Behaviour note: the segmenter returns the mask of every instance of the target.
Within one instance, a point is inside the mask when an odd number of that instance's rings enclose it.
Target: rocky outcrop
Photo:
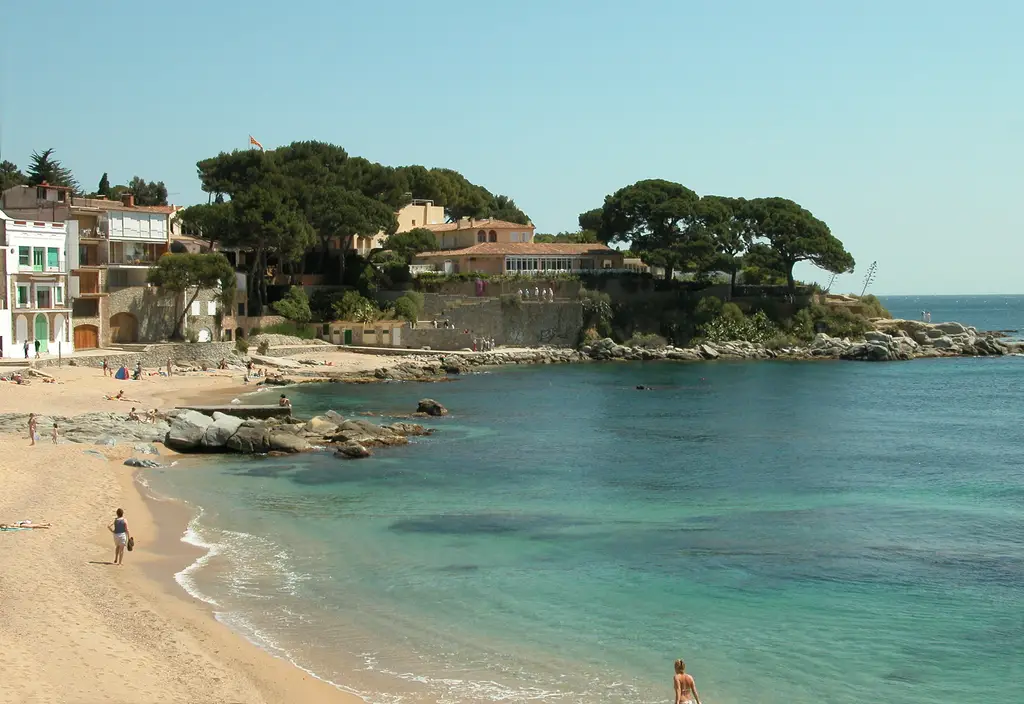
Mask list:
[[[421,413],[430,416],[443,416],[448,414],[448,410],[443,405],[432,399],[421,399],[418,404],[416,413]]]
[[[428,435],[433,431],[413,423],[396,423],[389,425],[378,425],[364,419],[345,419],[333,410],[304,422],[293,418],[241,419],[216,412],[210,417],[196,411],[176,411],[163,441],[169,448],[183,452],[211,453],[228,452],[247,454],[278,453],[299,453],[334,446],[339,456],[350,458],[370,456],[367,448],[396,446],[408,443],[408,437]]]
[[[58,423],[60,438],[64,441],[76,443],[111,445],[162,442],[169,429],[169,425],[163,418],[154,423],[127,420],[127,411],[122,413],[106,412],[94,412],[72,417],[52,415],[38,415],[40,434],[44,435],[54,422]],[[0,414],[0,434],[9,434],[27,437],[28,414],[14,413]]]

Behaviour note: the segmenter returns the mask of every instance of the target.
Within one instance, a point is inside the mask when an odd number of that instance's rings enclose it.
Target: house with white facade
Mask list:
[[[20,358],[50,355],[67,354],[74,351],[72,313],[69,295],[67,248],[68,227],[66,222],[57,222],[15,219],[0,211],[0,244],[4,250],[0,261],[0,278],[4,282],[0,297],[0,358]]]

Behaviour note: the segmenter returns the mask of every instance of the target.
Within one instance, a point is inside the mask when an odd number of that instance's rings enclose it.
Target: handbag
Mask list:
[[[128,551],[133,551],[134,545],[134,537],[129,537],[128,541],[126,546]]]

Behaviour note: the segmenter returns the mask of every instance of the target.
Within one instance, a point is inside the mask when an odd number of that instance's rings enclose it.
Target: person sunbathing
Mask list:
[[[51,528],[51,523],[43,523],[39,524],[28,521],[21,521],[12,524],[0,523],[0,530],[6,530],[11,531],[16,530],[39,529],[47,529]]]
[[[127,417],[127,420],[134,421],[140,421],[142,420],[136,411],[136,407],[132,407]]]

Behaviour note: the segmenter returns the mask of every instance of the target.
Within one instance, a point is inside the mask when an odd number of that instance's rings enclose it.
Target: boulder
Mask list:
[[[433,434],[433,429],[428,429],[421,425],[411,423],[399,422],[388,425],[382,427],[398,435],[409,437],[412,436],[425,436]]]
[[[290,433],[280,432],[275,431],[269,434],[269,442],[270,450],[275,451],[293,453],[308,451],[310,446],[306,439],[302,438]]]
[[[222,449],[226,447],[228,441],[238,430],[243,425],[243,420],[239,418],[218,412],[214,412],[213,417],[213,422],[206,429],[203,437],[201,443],[203,447],[211,449]]]
[[[176,451],[190,451],[199,447],[207,429],[213,422],[212,418],[196,411],[189,410],[180,414],[173,420],[167,433],[164,442],[167,447]]]
[[[334,424],[337,426],[344,422],[345,418],[339,413],[333,410],[329,410],[322,416],[325,420]]]
[[[417,412],[432,416],[443,416],[448,414],[448,410],[443,405],[432,399],[421,399],[418,403]]]
[[[892,342],[893,337],[883,332],[873,331],[869,331],[865,333],[864,337],[866,341],[880,343],[888,345]]]
[[[408,442],[406,437],[387,427],[376,425],[365,420],[348,420],[340,426],[337,433],[331,438],[331,442],[345,443],[354,442],[366,446],[388,446],[404,444]]]
[[[335,457],[342,459],[355,459],[369,457],[372,453],[366,448],[358,443],[352,442],[347,442],[338,446],[335,451]]]
[[[697,349],[700,355],[704,358],[710,360],[719,359],[719,352],[712,347],[706,344],[700,344]]]
[[[153,460],[132,458],[129,458],[122,463],[126,466],[144,468],[155,468],[163,466],[160,463]]]
[[[248,454],[264,453],[270,450],[269,433],[262,425],[252,425],[244,424],[225,442],[228,448],[236,452]]]
[[[961,324],[956,322],[947,322],[945,323],[938,323],[933,325],[935,329],[946,335],[951,335],[964,334],[968,332],[967,328]]]
[[[293,369],[302,367],[300,362],[290,359],[257,355],[250,355],[251,360],[257,364],[269,367]]]
[[[305,423],[305,430],[315,435],[325,436],[332,434],[337,430],[339,423],[334,422],[323,416],[316,416]]]
[[[935,348],[949,350],[953,349],[955,345],[952,339],[946,336],[941,336],[931,340],[931,343]]]

